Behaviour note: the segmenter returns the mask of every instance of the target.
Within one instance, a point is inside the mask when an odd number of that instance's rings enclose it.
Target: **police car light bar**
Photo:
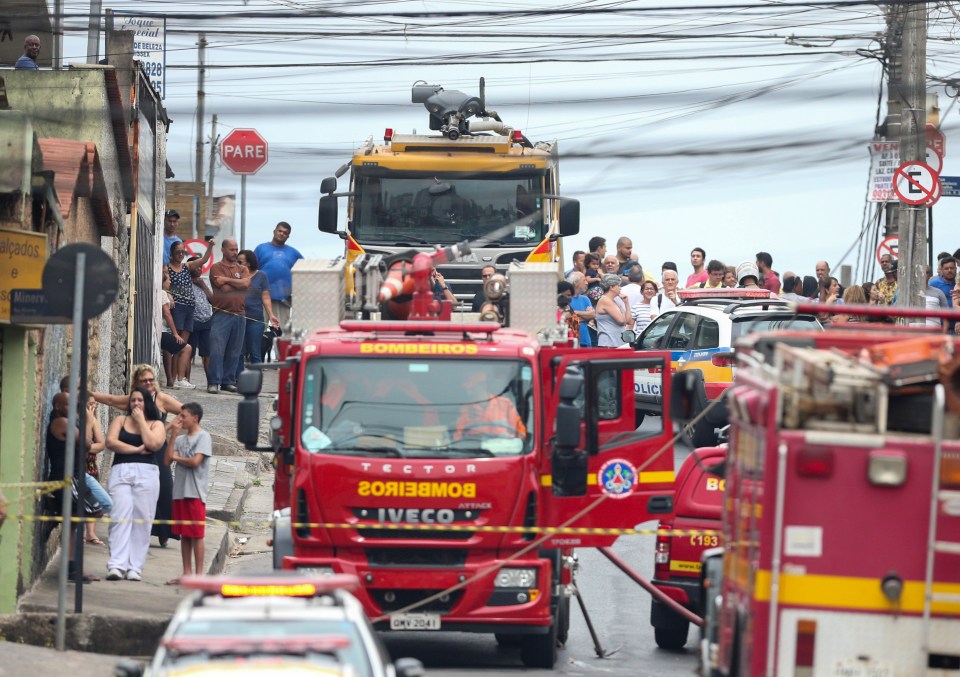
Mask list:
[[[205,636],[182,636],[169,638],[163,641],[163,646],[167,651],[180,655],[202,654],[223,655],[239,655],[244,656],[256,653],[269,654],[278,653],[300,655],[311,653],[333,653],[350,647],[351,642],[348,637],[339,635],[315,636],[249,637],[225,636]]]
[[[359,579],[355,576],[347,574],[340,574],[311,577],[296,574],[277,576],[208,576],[200,575],[186,576],[181,579],[180,585],[186,589],[197,590],[209,595],[220,595],[224,597],[248,597],[261,596],[284,597],[310,597],[329,593],[339,590],[353,590],[359,588]]]
[[[678,295],[682,301],[705,299],[730,300],[759,299],[764,299],[771,298],[772,294],[769,290],[760,288],[692,288],[678,291]]]

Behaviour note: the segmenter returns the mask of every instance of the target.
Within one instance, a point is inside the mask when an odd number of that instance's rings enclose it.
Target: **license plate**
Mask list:
[[[434,613],[405,613],[403,614],[394,614],[390,616],[390,630],[439,630],[441,626],[440,614]]]

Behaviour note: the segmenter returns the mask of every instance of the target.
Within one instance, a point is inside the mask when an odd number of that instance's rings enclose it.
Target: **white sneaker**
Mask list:
[[[175,382],[175,387],[183,389],[195,389],[197,386],[191,383],[186,379]]]
[[[111,568],[106,577],[107,580],[112,581],[120,580],[124,578],[124,575],[122,571],[116,568]]]
[[[133,570],[129,570],[126,574],[126,580],[131,581],[141,581],[142,579],[141,575],[137,572]]]

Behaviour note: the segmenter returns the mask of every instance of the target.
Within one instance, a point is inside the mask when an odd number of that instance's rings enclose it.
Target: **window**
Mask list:
[[[680,351],[689,350],[691,345],[698,318],[696,315],[686,313],[682,315],[670,334],[666,347],[672,351]]]
[[[732,327],[732,338],[734,339],[751,333],[784,329],[801,330],[817,330],[823,328],[813,316],[802,316],[798,317],[790,315],[757,315],[752,317],[735,318]]]
[[[532,366],[519,360],[486,360],[422,359],[400,355],[395,357],[331,358],[312,358],[306,367],[300,421],[300,443],[308,452],[410,458],[447,458],[521,455],[532,448],[534,418]]]
[[[709,349],[719,347],[719,341],[720,335],[719,324],[714,320],[702,317],[697,333],[693,348],[696,349]]]
[[[442,176],[408,172],[401,175],[359,176],[354,183],[352,230],[357,241],[405,242],[410,245],[460,242],[465,239],[476,239],[496,233],[496,245],[534,245],[545,236],[544,221],[543,174],[487,173],[466,175],[446,174]]]
[[[672,322],[676,316],[676,313],[665,313],[654,320],[643,332],[639,344],[639,349],[646,350],[652,350],[661,347],[661,340],[666,334]]]

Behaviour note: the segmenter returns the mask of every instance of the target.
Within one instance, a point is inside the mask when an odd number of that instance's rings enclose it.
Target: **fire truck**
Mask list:
[[[568,631],[575,548],[611,546],[617,531],[670,511],[673,480],[672,427],[668,416],[638,431],[634,398],[635,370],[658,368],[668,392],[669,353],[636,354],[616,349],[579,349],[566,325],[558,325],[557,274],[553,264],[512,263],[509,274],[507,325],[476,319],[449,321],[449,304],[435,302],[429,288],[429,271],[440,261],[459,257],[461,248],[417,253],[399,281],[384,262],[364,269],[380,271],[380,307],[407,283],[414,284],[407,319],[343,319],[344,261],[300,261],[293,269],[294,295],[317,303],[298,305],[296,323],[312,329],[280,343],[279,391],[269,446],[258,441],[260,371],[245,371],[239,381],[238,437],[249,449],[272,450],[275,464],[274,564],[277,569],[356,575],[362,584],[356,594],[377,628],[386,631],[458,631],[494,633],[499,641],[518,642],[526,666],[550,668]],[[487,281],[489,297],[503,292],[503,279]]]
[[[558,141],[530,142],[522,132],[502,121],[496,111],[487,109],[482,78],[479,97],[419,82],[412,87],[412,103],[424,105],[429,113],[429,127],[438,134],[401,134],[386,128],[382,144],[369,137],[335,176],[322,180],[318,227],[323,232],[339,235],[345,242],[345,256],[349,265],[361,254],[395,255],[413,248],[427,249],[432,244],[450,245],[465,240],[473,241],[472,251],[439,265],[439,270],[461,302],[468,302],[482,289],[481,268],[492,265],[502,274],[512,261],[553,262],[559,272],[562,258],[560,236],[576,234],[573,217],[567,213],[579,209],[579,202],[560,200]],[[338,197],[347,197],[345,230],[338,230]],[[337,179],[350,170],[350,190],[337,194]],[[353,297],[352,275],[348,264],[346,293]]]
[[[737,346],[738,371],[727,398],[731,424],[728,459],[722,465],[725,482],[722,565],[706,583],[708,605],[704,675],[883,676],[960,675],[960,373],[959,341],[951,335],[912,332],[907,328],[861,322],[824,332],[794,331],[749,336]],[[678,373],[674,379],[672,411],[683,419],[691,409]],[[842,312],[863,316],[891,312],[876,306],[845,306]],[[896,315],[931,314],[927,311],[897,308]],[[797,312],[817,312],[817,305],[798,304]]]

